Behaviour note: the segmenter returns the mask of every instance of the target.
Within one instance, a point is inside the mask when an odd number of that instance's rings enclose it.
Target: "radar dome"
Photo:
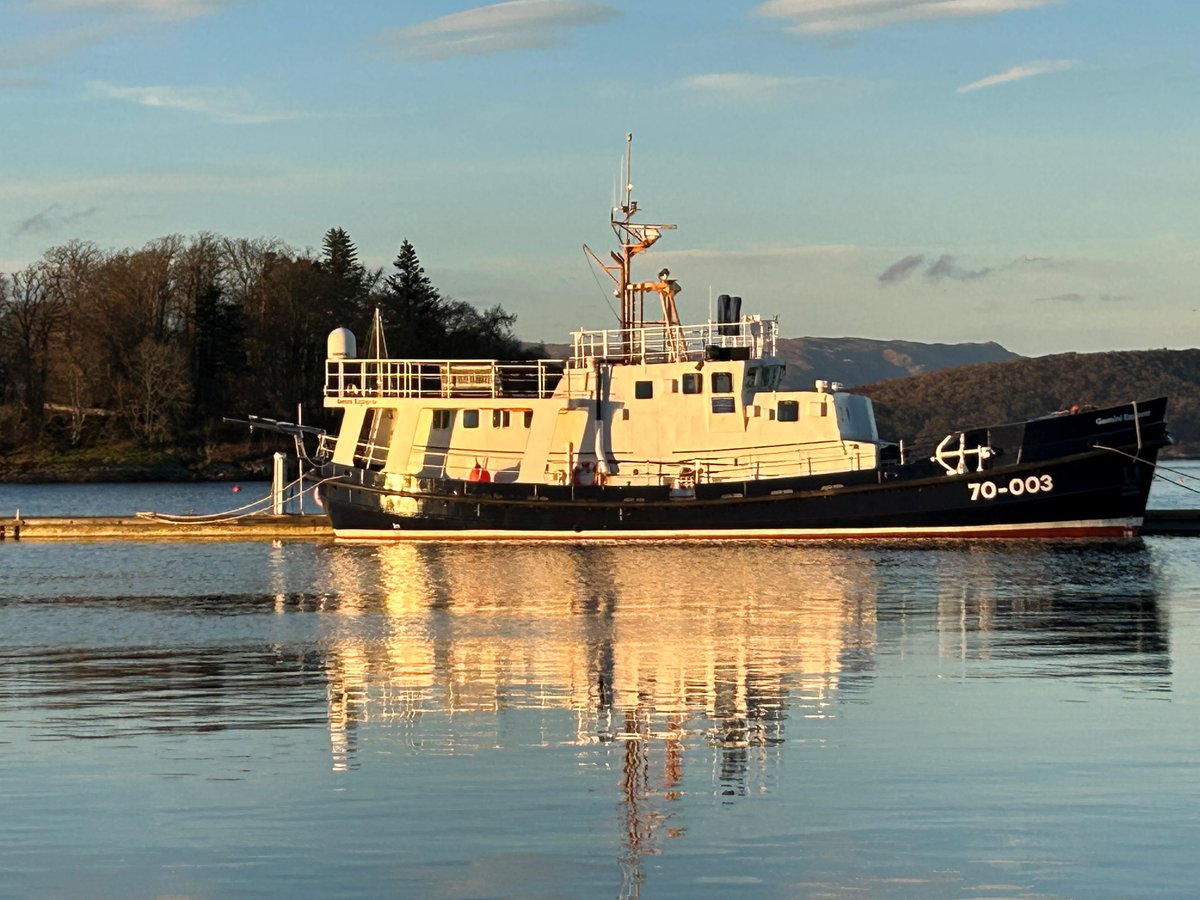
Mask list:
[[[330,332],[327,339],[327,357],[331,359],[352,359],[356,357],[356,338],[352,331],[344,327],[339,327]]]

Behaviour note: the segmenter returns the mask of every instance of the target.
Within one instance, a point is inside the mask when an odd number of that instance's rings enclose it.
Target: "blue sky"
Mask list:
[[[443,293],[516,312],[522,337],[558,341],[573,327],[612,324],[607,291],[590,271],[580,244],[604,250],[626,131],[634,132],[634,195],[651,220],[680,225],[643,258],[646,277],[666,265],[685,288],[679,299],[685,321],[706,317],[710,293],[740,293],[747,308],[779,316],[783,334],[1000,342],[1021,354],[1197,345],[1200,334],[1200,10],[1191,0],[642,0],[516,0],[504,3],[269,0],[0,0],[0,271],[19,269],[51,246],[79,237],[105,248],[135,247],[170,233],[280,238],[297,247],[318,247],[328,227],[344,227],[370,265],[388,266],[406,237]]]

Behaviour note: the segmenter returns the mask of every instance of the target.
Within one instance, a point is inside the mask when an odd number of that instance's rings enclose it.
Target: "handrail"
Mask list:
[[[552,395],[563,375],[565,363],[558,360],[542,360],[526,363],[504,363],[493,360],[403,359],[327,359],[324,396],[331,399],[396,398],[507,397],[545,398]]]
[[[689,469],[699,483],[735,484],[779,477],[857,471],[874,466],[874,456],[864,460],[861,455],[846,452],[839,441],[813,452],[795,449],[758,451],[731,450],[722,455],[698,454],[687,459],[657,460],[606,456],[608,466],[617,470],[612,474],[618,481],[646,485],[655,485],[687,475]],[[524,455],[524,450],[462,447],[448,448],[427,444],[413,445],[414,456],[425,459],[424,468],[431,465],[443,478],[448,475],[447,469],[468,470],[477,462],[490,469],[495,479],[497,470],[518,468]],[[592,462],[595,454],[584,452],[555,451],[547,454],[547,481],[570,478],[570,469],[582,462]],[[372,449],[367,441],[356,445],[356,452],[364,456]]]
[[[676,361],[703,358],[708,347],[733,348],[748,348],[752,357],[775,355],[778,325],[774,320],[762,320],[760,316],[745,316],[739,322],[727,323],[709,322],[696,325],[673,325],[655,324],[633,329],[580,330],[572,333],[572,366],[579,367],[596,358],[648,362]]]

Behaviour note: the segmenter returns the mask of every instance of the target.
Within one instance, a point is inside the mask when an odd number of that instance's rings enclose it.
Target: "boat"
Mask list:
[[[1140,530],[1158,453],[1168,442],[1163,396],[1100,409],[1073,409],[1025,421],[963,428],[922,453],[879,437],[870,398],[818,379],[811,390],[784,389],[785,362],[777,353],[778,321],[742,312],[740,296],[722,294],[706,323],[683,324],[676,301],[681,286],[664,267],[651,279],[635,279],[633,262],[675,225],[642,223],[629,180],[631,134],[626,144],[624,190],[609,219],[620,248],[606,259],[586,251],[613,281],[618,327],[573,332],[568,359],[512,362],[487,359],[393,359],[378,351],[360,359],[354,334],[342,327],[329,334],[323,403],[342,414],[337,434],[323,434],[313,459],[318,495],[338,539],[375,541],[450,540],[790,540],[850,538],[1130,538]]]

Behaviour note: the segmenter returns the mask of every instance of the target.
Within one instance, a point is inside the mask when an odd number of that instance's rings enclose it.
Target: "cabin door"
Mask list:
[[[589,418],[589,412],[585,409],[559,409],[556,420],[554,432],[547,461],[550,474],[556,477],[561,471],[563,480],[569,480],[572,466],[576,464],[581,450],[586,428]],[[585,449],[590,459],[593,454],[593,448],[589,447]]]

